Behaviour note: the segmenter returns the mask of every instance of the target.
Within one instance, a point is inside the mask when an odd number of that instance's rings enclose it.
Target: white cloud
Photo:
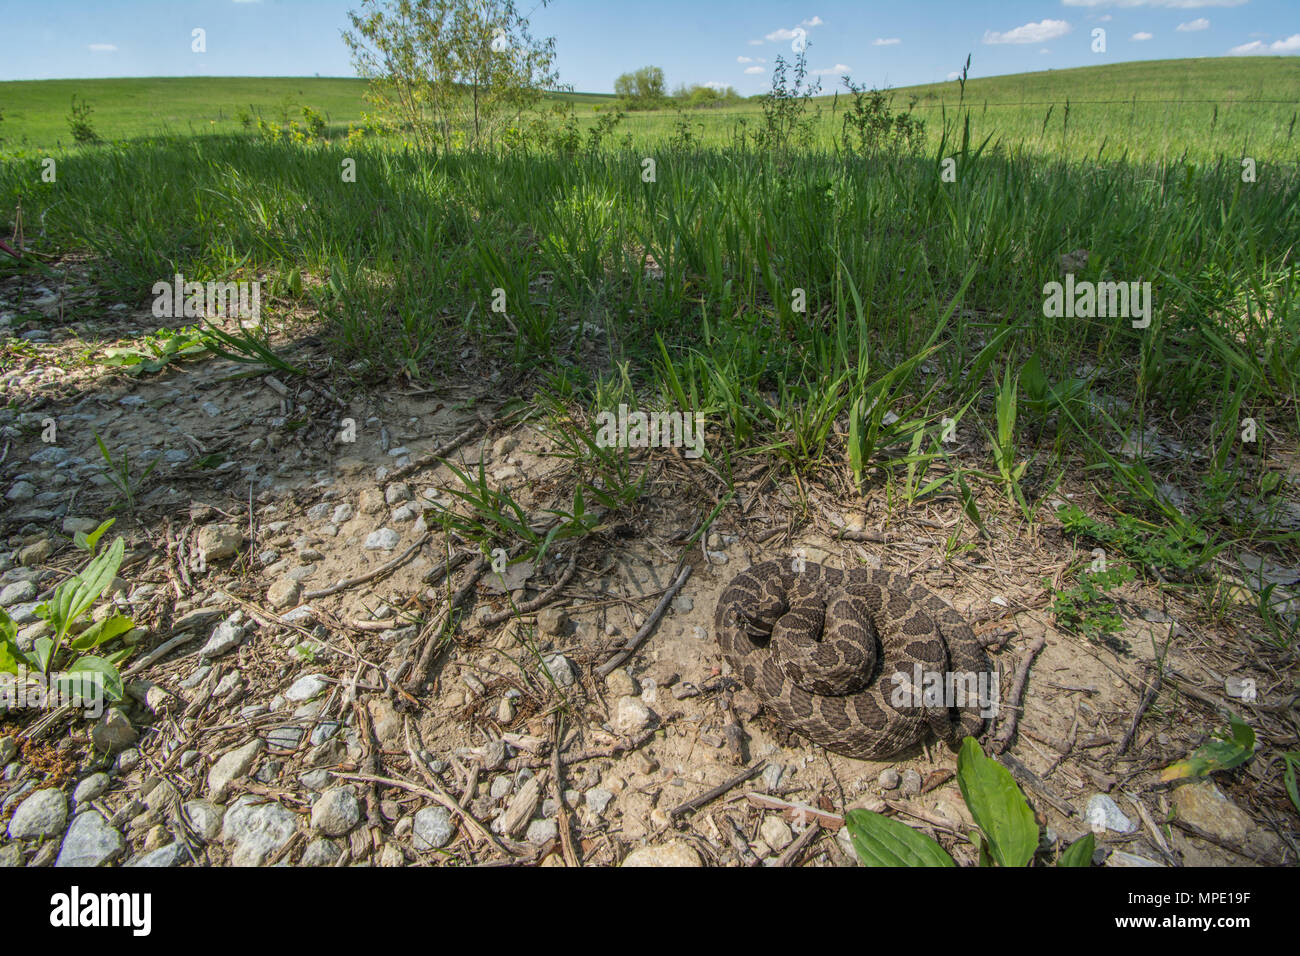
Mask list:
[[[853,72],[852,68],[843,64],[836,64],[833,68],[811,71],[813,75],[841,75]]]
[[[1137,32],[1131,36],[1131,41],[1141,42],[1149,40],[1153,38],[1153,34],[1146,32]]]
[[[765,35],[765,40],[772,42],[779,42],[791,40],[800,35],[806,35],[806,30],[824,25],[824,21],[817,15],[803,20],[794,28],[781,28]],[[760,41],[750,41],[751,45],[758,45]]]
[[[88,45],[88,50],[95,52],[115,52],[119,49],[114,44],[106,43],[93,43]]]
[[[1006,32],[986,31],[983,38],[984,44],[1020,44],[1039,43],[1065,35],[1071,28],[1068,21],[1045,19],[1039,22],[1031,22]]]
[[[900,38],[878,38],[873,41],[873,46],[887,46],[900,45],[902,42]]]
[[[1210,24],[1209,20],[1205,18],[1198,18],[1189,22],[1179,24],[1176,28],[1176,32],[1192,32],[1201,31],[1209,28]]]
[[[1246,55],[1271,53],[1276,54],[1289,54],[1300,53],[1300,32],[1282,40],[1276,41],[1270,44],[1266,44],[1258,40],[1229,49],[1229,55]]]
[[[763,67],[759,66],[753,66],[746,68],[743,72],[747,75],[752,75],[763,74],[765,71]]]
[[[751,40],[747,42],[751,46],[761,46],[764,41],[762,40]]]
[[[954,81],[959,79],[961,77],[961,73],[958,71],[955,71],[948,73],[946,79],[950,81]]]

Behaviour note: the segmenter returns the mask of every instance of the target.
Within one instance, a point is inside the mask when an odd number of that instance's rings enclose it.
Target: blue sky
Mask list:
[[[1300,55],[1300,2],[1293,0],[818,0],[809,3],[768,0],[554,0],[532,11],[533,35],[556,37],[561,79],[579,91],[610,92],[617,74],[650,63],[664,68],[670,88],[680,83],[730,84],[746,95],[766,89],[774,56],[790,55],[799,30],[806,36],[810,69],[824,72],[823,89],[836,89],[843,71],[872,86],[900,86],[946,79],[972,54],[972,77],[1135,60],[1230,55]],[[354,74],[340,34],[357,0],[6,0],[0,36],[0,80],[72,77],[236,75],[345,76]],[[191,52],[191,30],[205,29],[207,52]],[[1092,30],[1106,29],[1107,52],[1092,52]],[[521,12],[529,12],[536,0],[520,0]]]

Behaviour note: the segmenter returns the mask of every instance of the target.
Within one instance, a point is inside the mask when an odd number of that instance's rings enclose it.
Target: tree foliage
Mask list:
[[[523,113],[537,104],[546,90],[558,87],[558,75],[554,65],[554,38],[533,39],[513,0],[361,0],[361,10],[349,12],[352,28],[343,34],[359,74],[372,81],[368,99],[427,147],[465,145],[474,148],[490,145],[501,128],[515,124]]]
[[[632,72],[620,75],[615,82],[615,94],[631,109],[646,109],[659,105],[665,98],[665,79],[663,69],[653,66],[644,66]]]

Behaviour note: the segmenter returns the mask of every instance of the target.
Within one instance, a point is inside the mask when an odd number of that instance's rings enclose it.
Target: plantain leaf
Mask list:
[[[991,854],[999,865],[1005,867],[1023,867],[1029,863],[1038,844],[1039,829],[1032,812],[1011,775],[1001,764],[985,756],[976,740],[968,736],[964,740],[958,759],[958,784],[971,814],[989,842]]]
[[[79,651],[88,651],[114,638],[131,630],[134,624],[131,618],[119,614],[115,614],[110,617],[91,625],[69,644],[73,649]]]
[[[1092,833],[1088,833],[1070,845],[1061,855],[1057,863],[1057,867],[1091,867],[1091,861],[1095,848],[1095,840]]]
[[[62,583],[56,591],[51,601],[42,606],[46,618],[55,628],[57,637],[61,640],[73,623],[90,608],[109,586],[113,580],[124,556],[125,541],[119,536],[110,548],[93,558],[83,571]]]
[[[73,662],[71,666],[60,675],[56,682],[59,686],[66,686],[75,691],[82,690],[82,699],[86,699],[85,691],[89,688],[99,688],[107,699],[114,702],[123,700],[123,682],[117,667],[103,658],[91,655],[84,655]]]
[[[1230,715],[1230,730],[1203,744],[1191,757],[1168,766],[1161,774],[1160,779],[1165,782],[1186,778],[1199,777],[1221,770],[1230,769],[1243,763],[1253,755],[1255,746],[1255,733],[1250,726],[1235,715]]]
[[[937,842],[901,823],[869,810],[857,809],[849,812],[845,818],[853,846],[863,865],[875,867],[956,867],[955,861]]]

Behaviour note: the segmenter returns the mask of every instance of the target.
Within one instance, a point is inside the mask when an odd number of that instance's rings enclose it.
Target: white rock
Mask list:
[[[620,697],[615,704],[611,725],[615,733],[625,736],[631,736],[649,727],[654,720],[654,714],[639,697]]]
[[[15,811],[9,822],[7,833],[11,839],[48,838],[62,833],[67,822],[68,804],[64,793],[56,788],[46,788],[34,792],[25,798]]]
[[[702,863],[696,851],[687,843],[680,841],[674,841],[661,846],[642,847],[630,853],[621,865],[625,867],[701,867]]]
[[[368,534],[363,544],[366,550],[392,550],[397,547],[400,537],[397,532],[387,528],[381,528]]]
[[[54,865],[58,867],[97,867],[115,861],[124,851],[125,844],[121,834],[111,826],[98,811],[91,810],[79,814],[73,821],[65,837]]]
[[[360,820],[361,810],[358,799],[350,787],[334,787],[321,794],[314,802],[311,815],[311,827],[330,836],[341,836],[349,832]]]
[[[210,770],[208,776],[208,786],[211,799],[218,802],[223,799],[231,782],[236,779],[245,775],[264,746],[263,741],[259,738],[255,738],[241,747],[227,753],[217,760]]]

